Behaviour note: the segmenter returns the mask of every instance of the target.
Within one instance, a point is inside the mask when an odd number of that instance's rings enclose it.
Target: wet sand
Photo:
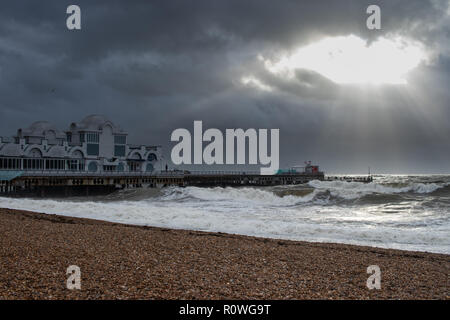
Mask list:
[[[314,243],[258,238],[245,236],[125,225],[93,220],[5,209],[0,209],[0,299],[450,299],[450,255],[393,250],[349,245]],[[70,290],[66,288],[66,268],[75,264],[81,268],[81,290]],[[367,275],[366,270],[369,265],[378,265],[381,269],[381,290],[369,290],[366,286]]]

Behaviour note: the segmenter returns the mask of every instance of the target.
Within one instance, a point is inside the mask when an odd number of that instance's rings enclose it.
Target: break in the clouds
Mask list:
[[[330,1],[79,1],[7,1],[0,3],[0,135],[8,135],[36,120],[50,120],[63,129],[71,122],[93,113],[105,114],[130,132],[132,141],[165,145],[167,156],[171,150],[170,133],[177,128],[192,128],[193,120],[202,120],[205,127],[228,128],[280,128],[280,166],[295,165],[311,159],[329,172],[364,172],[369,165],[377,172],[448,172],[450,151],[450,94],[448,88],[450,77],[450,6],[448,0]],[[82,12],[82,30],[69,32],[66,27],[66,7],[71,4],[79,5]],[[366,8],[373,3],[381,7],[382,30],[368,30]]]
[[[407,74],[428,58],[422,43],[413,43],[400,37],[392,39],[381,37],[369,45],[362,39],[353,35],[322,39],[299,49],[291,55],[284,57],[275,63],[260,56],[260,60],[264,61],[265,67],[272,72],[284,77],[294,78],[296,70],[302,69],[314,71],[339,84],[406,84],[406,78]],[[265,89],[264,85],[259,83],[260,89]],[[256,79],[252,82],[258,83]]]

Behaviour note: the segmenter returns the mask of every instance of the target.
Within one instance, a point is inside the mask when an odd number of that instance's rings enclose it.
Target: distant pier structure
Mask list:
[[[128,134],[104,116],[98,115],[90,115],[78,123],[71,123],[66,131],[61,131],[47,121],[39,121],[24,129],[18,129],[15,136],[8,138],[0,137],[0,195],[26,195],[47,196],[56,195],[71,196],[78,195],[83,196],[108,193],[118,189],[128,188],[178,186],[202,186],[206,187],[219,186],[260,186],[301,184],[313,180],[325,180],[325,174],[309,161],[303,167],[295,167],[285,170],[279,170],[275,175],[262,175],[257,171],[197,171],[167,170],[161,161],[162,147],[151,145],[133,145],[128,143]]]

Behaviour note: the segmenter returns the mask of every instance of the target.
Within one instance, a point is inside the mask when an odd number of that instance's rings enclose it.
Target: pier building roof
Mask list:
[[[127,134],[117,125],[116,125],[103,115],[91,115],[84,118],[80,123],[72,123],[70,127],[71,131],[100,131],[107,125],[111,127],[114,134]]]

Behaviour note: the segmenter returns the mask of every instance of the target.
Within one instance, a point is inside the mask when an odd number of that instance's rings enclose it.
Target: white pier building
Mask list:
[[[0,137],[0,171],[4,175],[16,173],[20,175],[34,172],[44,174],[55,175],[71,173],[88,174],[128,175],[132,174],[139,175],[149,175],[156,174],[162,170],[160,161],[162,152],[161,146],[132,145],[128,143],[127,138],[128,134],[104,116],[98,115],[90,115],[78,123],[71,123],[67,131],[63,131],[46,121],[36,122],[26,129],[18,129],[17,134],[11,138]]]

